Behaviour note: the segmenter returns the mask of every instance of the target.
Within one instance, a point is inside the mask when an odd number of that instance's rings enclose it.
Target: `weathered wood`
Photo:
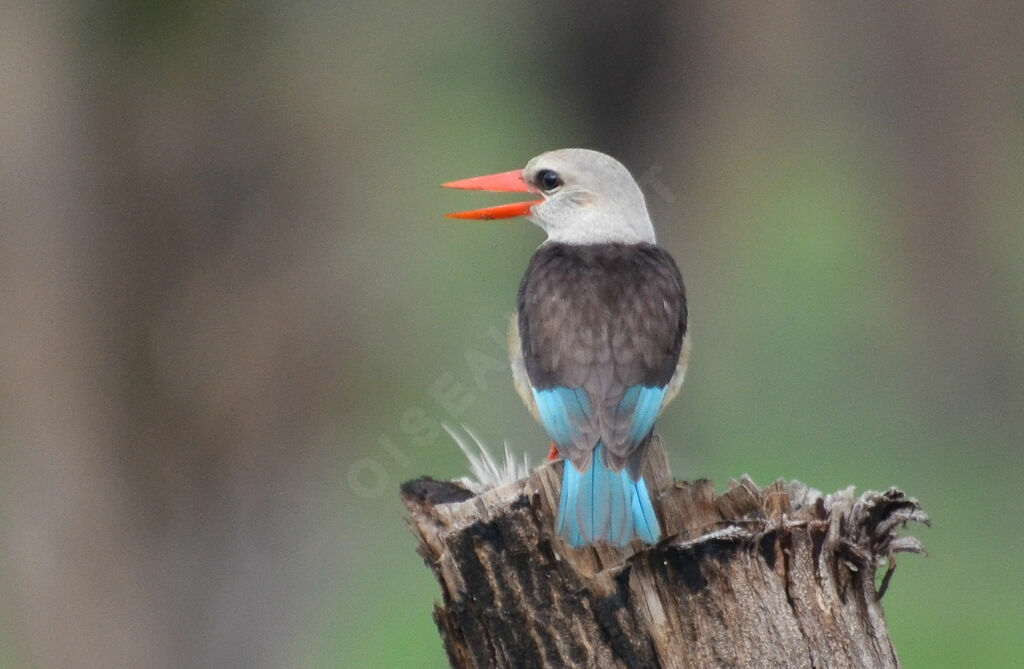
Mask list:
[[[528,478],[475,496],[459,484],[423,478],[403,484],[401,494],[422,555],[441,584],[442,602],[435,607],[435,618],[453,667],[896,667],[900,664],[888,635],[876,585],[876,569],[888,564],[881,591],[888,583],[895,552],[925,552],[916,539],[895,534],[908,520],[929,523],[918,502],[895,489],[855,497],[852,487],[827,496],[798,482],[777,482],[762,489],[747,477],[731,482],[723,495],[716,495],[711,481],[676,482],[671,479],[663,446],[653,445],[648,479],[667,538],[654,548],[635,541],[623,551],[606,545],[574,551],[552,532],[563,466],[555,462],[538,469]]]

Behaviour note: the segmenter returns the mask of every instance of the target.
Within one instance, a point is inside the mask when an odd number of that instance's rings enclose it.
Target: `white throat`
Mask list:
[[[655,244],[656,240],[654,229],[649,220],[625,222],[608,220],[605,216],[580,224],[549,227],[541,226],[545,229],[549,241],[570,244],[582,245],[608,243],[623,243],[627,244],[644,243]]]
[[[634,185],[635,191],[625,198],[599,197],[588,191],[562,192],[535,206],[528,218],[544,230],[551,241],[572,244],[623,243],[656,243],[655,232],[642,195]]]

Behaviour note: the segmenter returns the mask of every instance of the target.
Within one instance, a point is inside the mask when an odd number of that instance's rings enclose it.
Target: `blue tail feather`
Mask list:
[[[580,473],[570,461],[565,462],[557,525],[557,532],[572,546],[577,548],[600,541],[623,547],[635,536],[650,544],[656,543],[660,537],[660,529],[644,479],[633,480],[626,470],[615,472],[606,466],[603,459],[603,445],[599,443],[595,449],[591,466],[586,472]]]
[[[648,544],[655,544],[660,538],[660,529],[647,488],[644,478],[640,477],[632,487],[631,509],[636,535]]]
[[[557,532],[567,540],[573,547],[581,547],[584,543],[577,520],[577,503],[579,492],[581,475],[570,462],[566,459],[559,505],[559,513],[556,525]]]

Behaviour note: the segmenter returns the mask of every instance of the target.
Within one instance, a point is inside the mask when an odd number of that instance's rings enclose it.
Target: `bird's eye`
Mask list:
[[[563,184],[559,175],[553,170],[542,170],[537,176],[537,184],[545,191],[550,191]]]

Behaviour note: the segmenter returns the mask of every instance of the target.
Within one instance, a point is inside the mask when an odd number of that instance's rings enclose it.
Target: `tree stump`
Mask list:
[[[899,667],[879,603],[900,552],[925,553],[917,539],[895,534],[907,521],[930,522],[918,502],[895,489],[854,496],[853,486],[827,496],[798,482],[778,482],[761,489],[746,475],[718,496],[711,481],[677,482],[671,479],[665,449],[659,441],[652,446],[647,478],[665,537],[656,547],[635,540],[624,549],[603,545],[574,550],[553,533],[562,476],[562,462],[550,463],[535,470],[528,478],[475,495],[459,484],[423,478],[402,484],[401,495],[422,556],[441,584],[442,600],[433,613],[452,667]],[[876,571],[884,565],[888,568],[876,587]]]

